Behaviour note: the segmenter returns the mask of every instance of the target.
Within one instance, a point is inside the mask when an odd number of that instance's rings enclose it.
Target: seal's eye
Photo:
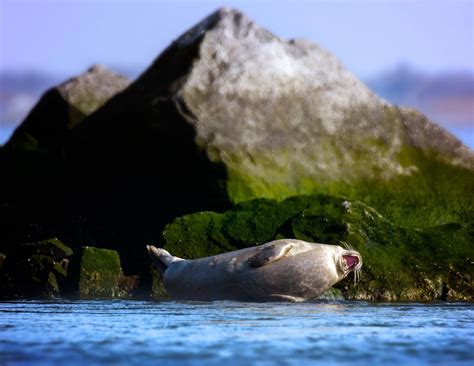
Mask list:
[[[358,265],[359,261],[359,258],[356,256],[348,255],[344,255],[343,258],[346,263],[348,271],[349,270],[354,268]]]

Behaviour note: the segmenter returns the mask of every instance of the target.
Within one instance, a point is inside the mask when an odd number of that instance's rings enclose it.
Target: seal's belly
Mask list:
[[[327,260],[319,254],[311,255],[306,253],[284,258],[264,266],[256,268],[250,267],[243,252],[241,256],[230,258],[223,256],[219,256],[191,261],[185,261],[175,264],[165,272],[164,279],[165,288],[173,298],[195,300],[220,300],[261,301],[278,300],[280,295],[289,296],[304,299],[310,299],[316,297],[338,281],[336,271],[332,260]]]

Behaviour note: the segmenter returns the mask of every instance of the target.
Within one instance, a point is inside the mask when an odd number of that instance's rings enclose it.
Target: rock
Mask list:
[[[63,142],[67,132],[100,107],[110,98],[127,87],[130,83],[126,78],[111,71],[100,65],[95,65],[79,76],[72,78],[57,86],[52,88],[45,93],[27,117],[16,130],[6,145],[5,149],[38,150],[45,150],[55,155]]]
[[[223,8],[214,13],[174,41],[139,78],[71,132],[71,143],[67,153],[79,170],[94,180],[78,178],[81,190],[88,192],[80,200],[89,203],[98,216],[113,212],[121,219],[128,215],[131,222],[149,237],[156,237],[157,232],[140,226],[151,212],[161,225],[185,213],[210,210],[221,211],[236,203],[256,198],[282,199],[298,194],[329,192],[367,200],[378,209],[392,204],[397,205],[404,186],[418,187],[415,191],[408,189],[410,206],[416,207],[434,199],[435,204],[444,206],[444,198],[455,191],[457,197],[444,212],[459,212],[458,207],[467,199],[471,212],[474,203],[467,193],[474,179],[474,153],[452,135],[414,111],[393,106],[377,97],[360,81],[348,72],[336,58],[316,44],[306,41],[286,41],[261,28],[237,10]],[[410,223],[420,215],[418,211],[406,220],[406,212],[388,217]],[[452,174],[459,176],[463,184],[453,186]],[[124,193],[130,198],[127,206],[119,199]],[[437,218],[431,224],[446,222],[446,217]],[[430,178],[434,171],[438,177],[435,181]],[[118,191],[105,189],[113,185]]]
[[[120,261],[120,257],[116,251],[85,246],[81,248],[71,260],[69,267],[70,271],[68,278],[69,286],[67,293],[68,296],[77,296],[84,299],[93,298],[102,298],[125,297],[129,295],[128,291],[132,291],[137,285],[138,278],[126,278],[123,274]]]
[[[41,241],[28,243],[20,245],[9,253],[0,269],[0,298],[44,298],[59,297],[60,291],[57,280],[62,281],[67,274],[65,269],[62,265],[66,259],[64,258],[73,255],[73,251],[56,238]]]
[[[12,258],[8,257],[0,276],[0,298],[49,298],[59,296],[59,289],[54,271],[55,267],[55,261],[46,255],[33,255],[32,256],[14,263],[8,261]]]
[[[119,277],[117,285],[119,290],[119,297],[130,297],[142,294],[141,287],[141,280],[140,276],[136,275],[128,276],[123,275]]]
[[[65,258],[70,257],[73,253],[72,249],[64,245],[59,239],[55,238],[45,240],[23,244],[17,247],[13,255],[16,260],[23,258],[27,258],[33,255],[43,255],[49,257],[54,261],[59,263]]]
[[[73,179],[69,171],[69,166],[64,160],[64,146],[67,142],[67,137],[71,129],[78,125],[82,120],[104,104],[108,99],[128,86],[129,82],[125,77],[116,74],[102,66],[92,67],[84,73],[48,90],[41,98],[5,145],[0,148],[0,166],[2,170],[2,180],[0,184],[0,243],[16,244],[31,240],[39,240],[47,237],[60,235],[65,236],[70,235],[70,229],[64,226],[78,220],[73,216],[80,216],[69,197],[71,186],[68,182]],[[82,241],[88,238],[77,238]]]
[[[237,10],[221,8],[173,42],[125,93],[112,99],[108,106],[87,120],[77,131],[81,144],[96,156],[115,151],[116,147],[126,145],[128,136],[139,128],[156,132],[156,140],[174,139],[174,131],[169,129],[169,108],[173,109],[193,131],[192,140],[182,139],[172,151],[192,145],[205,152],[212,163],[224,165],[227,173],[226,186],[232,202],[262,197],[276,198],[297,193],[310,193],[320,182],[337,181],[352,181],[362,178],[390,179],[395,176],[411,174],[418,169],[415,157],[403,160],[398,156],[410,148],[416,148],[456,165],[474,169],[474,154],[453,136],[414,111],[395,108],[376,96],[360,81],[348,72],[336,58],[316,44],[307,41],[283,40],[257,25]],[[132,122],[139,107],[150,111],[138,127]],[[133,113],[129,113],[123,106],[125,99],[133,104]],[[117,131],[114,135],[105,136],[101,131]]]
[[[213,212],[201,212],[184,216],[177,218],[165,227],[163,234],[165,248],[175,255],[181,257],[193,259],[268,242],[276,236],[281,226],[289,219],[300,212],[308,206],[308,200],[299,198],[287,199],[283,205],[273,200],[262,199],[245,202],[237,205],[232,209],[221,214]]]
[[[297,196],[281,202],[266,200],[246,203],[221,214],[209,212],[191,214],[177,219],[166,227],[163,235],[166,249],[174,255],[192,259],[216,254],[281,238],[293,238],[314,242],[350,245],[360,252],[364,261],[361,282],[355,286],[350,279],[337,284],[335,291],[341,292],[347,299],[398,301],[429,301],[443,298],[451,300],[473,300],[474,288],[472,280],[474,273],[472,240],[474,233],[474,226],[470,225],[452,224],[422,229],[408,229],[396,225],[362,202],[326,195]],[[450,289],[440,294],[440,285]],[[260,226],[265,229],[265,234],[260,236]],[[272,211],[274,219],[270,219]]]
[[[344,300],[344,296],[343,296],[341,291],[338,289],[331,287],[333,288],[331,288],[327,290],[316,299],[320,300],[335,301],[339,301]]]

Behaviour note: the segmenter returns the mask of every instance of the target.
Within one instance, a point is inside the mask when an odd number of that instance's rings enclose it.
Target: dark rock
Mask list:
[[[23,244],[18,246],[12,256],[16,260],[29,257],[33,255],[43,255],[51,258],[56,262],[61,262],[65,258],[71,256],[73,253],[72,249],[64,245],[59,239],[55,238],[51,238],[46,240]]]
[[[48,256],[40,255],[34,255],[30,257],[11,264],[7,260],[1,273],[0,290],[0,297],[7,298],[47,298],[59,296],[59,289],[54,271],[55,267],[55,261]]]
[[[9,253],[0,269],[0,297],[6,298],[21,297],[45,298],[56,297],[60,295],[58,283],[64,279],[66,275],[66,270],[61,264],[67,257],[72,255],[73,251],[56,238],[19,245],[15,250]]]
[[[0,165],[2,169],[2,180],[0,184],[0,248],[32,240],[39,240],[54,236],[72,237],[68,232],[80,216],[72,205],[69,197],[71,193],[69,165],[65,163],[64,148],[69,131],[106,102],[109,98],[124,89],[130,83],[127,79],[108,70],[101,66],[94,66],[86,72],[47,91],[14,133],[6,145],[0,148]]]
[[[136,275],[128,276],[123,275],[118,279],[117,286],[119,290],[119,296],[122,297],[129,297],[137,295],[141,294],[140,293],[139,291],[141,286],[140,281],[140,276]]]
[[[126,78],[111,71],[100,65],[94,65],[84,73],[48,90],[43,96],[12,136],[6,145],[6,149],[16,149],[28,151],[47,151],[53,155],[58,153],[67,132],[100,107],[110,98],[127,87],[130,83]]]

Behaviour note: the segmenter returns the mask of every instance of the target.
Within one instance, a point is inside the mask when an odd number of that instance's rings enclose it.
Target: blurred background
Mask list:
[[[344,65],[382,97],[395,104],[414,107],[453,133],[470,147],[474,147],[474,1],[445,0],[417,1],[402,0],[384,1],[242,1],[224,1],[66,0],[0,0],[0,144],[4,143],[46,89],[83,72],[92,64],[100,63],[133,79],[143,71],[172,40],[222,5],[239,8],[260,25],[282,38],[305,38],[320,44],[338,57]]]

